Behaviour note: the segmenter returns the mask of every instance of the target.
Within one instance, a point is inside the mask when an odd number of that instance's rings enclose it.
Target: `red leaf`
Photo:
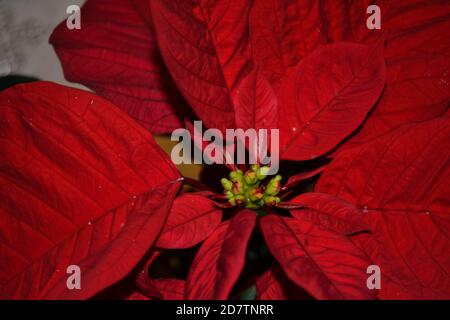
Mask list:
[[[235,120],[232,95],[242,77],[247,73],[250,66],[249,60],[250,52],[248,37],[248,17],[251,1],[245,0],[213,1],[174,0],[170,1],[155,0],[151,2],[151,6],[160,49],[167,66],[181,91],[200,119],[204,122],[207,127],[221,129],[224,133],[226,128],[234,128]]]
[[[326,165],[317,168],[309,171],[302,172],[298,174],[293,175],[289,177],[285,187],[290,188],[302,182],[319,174],[325,169]]]
[[[256,283],[257,296],[258,300],[287,300],[288,296],[285,291],[283,279],[281,279],[279,272],[277,272],[272,268],[262,274],[258,279]]]
[[[343,41],[360,42],[379,37],[383,33],[387,33],[386,17],[389,13],[389,10],[395,2],[400,2],[403,0],[360,0],[356,1],[350,0],[342,0],[338,1],[332,0],[326,0],[321,3],[321,16],[323,20],[323,32],[329,42],[339,42]],[[366,23],[369,16],[366,9],[371,5],[379,5],[381,13],[381,30],[369,30]]]
[[[289,160],[308,160],[319,156],[327,152],[359,126],[368,112],[374,105],[382,90],[385,82],[385,68],[382,47],[380,43],[373,45],[365,45],[345,43],[339,43],[321,47],[300,62],[292,73],[282,84],[280,96],[280,129],[282,158]]]
[[[153,244],[165,220],[172,201],[179,187],[177,171],[168,158],[157,146],[148,132],[134,123],[128,116],[106,101],[90,93],[45,82],[39,82],[17,86],[0,93],[0,135],[1,139],[0,165],[2,169],[0,177],[0,208],[2,212],[0,222],[0,298],[25,299],[45,298],[54,299],[77,299],[88,298],[126,276]],[[68,290],[66,286],[66,268],[70,265],[80,265],[82,290]]]
[[[163,300],[182,300],[184,296],[185,286],[185,281],[177,279],[156,279],[152,280],[154,288],[161,293]]]
[[[300,204],[307,208],[303,209],[290,211],[294,218],[305,221],[309,221],[318,226],[346,235],[368,230],[368,228],[363,218],[363,214],[360,209],[353,205],[332,195],[320,193],[311,193],[301,194],[290,201],[290,203]]]
[[[199,250],[193,262],[187,278],[186,291],[186,299],[226,299],[238,278],[244,266],[247,245],[256,221],[256,212],[245,209],[239,212],[230,220],[221,224],[203,244]]]
[[[217,227],[221,223],[222,214],[220,210],[215,207],[213,201],[204,196],[189,193],[183,195],[175,200],[169,213],[167,221],[156,243],[156,247],[168,249],[178,249],[191,247],[206,239]]]
[[[450,101],[450,23],[448,19],[441,22],[437,21],[424,26],[419,29],[412,29],[387,42],[385,53],[387,68],[387,81],[385,90],[380,100],[359,133],[338,150],[340,151],[364,144],[386,134],[405,124],[426,121],[443,115],[448,109]]]
[[[137,292],[134,292],[127,297],[126,300],[137,300],[142,301],[142,300],[146,301],[147,300],[151,300],[151,299],[144,295],[139,292],[135,291]]]
[[[65,20],[56,28],[50,39],[63,65],[65,76],[69,81],[81,83],[113,102],[154,133],[166,133],[183,125],[176,111],[184,103],[165,67],[158,51],[154,33],[151,26],[151,21],[145,21],[143,15],[148,19],[150,15],[148,2],[141,0],[88,0],[81,10],[81,30],[68,30]]]
[[[184,295],[185,287],[185,282],[186,281],[172,278],[167,278],[151,279],[147,273],[140,273],[136,280],[136,284],[138,287],[145,295],[154,299],[173,300],[179,300],[183,299]]]
[[[321,18],[321,14],[320,2],[315,0],[298,1],[296,0],[277,0],[273,1],[254,1],[251,12],[250,19],[250,32],[253,51],[253,56],[257,64],[261,65],[264,73],[272,84],[277,88],[281,79],[291,72],[295,65],[310,52],[326,42],[326,38],[322,31],[324,23]]]
[[[404,127],[365,146],[345,151],[336,158],[325,171],[317,184],[317,191],[333,194],[353,203],[365,212],[365,220],[375,235],[362,235],[352,239],[359,242],[374,262],[380,266],[382,271],[382,286],[379,296],[386,299],[409,298],[424,298],[429,299],[450,297],[450,279],[448,272],[450,267],[449,242],[450,223],[449,225],[450,205],[448,196],[450,192],[450,167],[449,163],[450,137],[450,120],[447,116],[421,124]]]
[[[261,275],[258,279],[256,283],[256,287],[257,295],[258,300],[309,300],[313,298],[301,288],[297,286],[287,278],[281,269],[278,265],[275,265]]]
[[[425,26],[441,22],[447,19],[450,11],[450,5],[447,1],[433,0],[361,0],[357,1],[347,0],[338,1],[331,0],[324,1],[321,7],[321,14],[325,22],[324,32],[326,33],[326,37],[332,42],[344,41],[361,42],[376,38],[383,34],[387,41],[394,40],[400,35],[406,32],[417,32]],[[371,30],[367,28],[366,19],[370,16],[365,12],[370,5],[376,5],[380,7],[381,19],[381,30]]]
[[[370,115],[359,133],[338,149],[337,153],[350,148],[364,144],[390,132],[403,125],[413,122],[417,123],[430,120],[443,115],[448,108],[450,93],[448,85],[450,65],[449,52],[450,23],[448,18],[450,10],[450,3],[445,1],[425,0],[392,0],[374,1],[370,0],[352,1],[330,1],[323,9],[324,16],[328,22],[328,36],[331,41],[351,41],[366,42],[378,37],[382,34],[386,41],[385,53],[387,72],[387,83],[381,99]],[[365,21],[367,16],[362,14],[368,6],[374,4],[379,5],[381,12],[381,30],[368,30]]]
[[[237,92],[235,105],[236,123],[236,127],[244,130],[252,128],[256,130],[263,129],[278,128],[278,100],[270,84],[259,70],[253,70],[241,83]]]
[[[268,248],[281,265],[289,278],[317,299],[368,299],[373,298],[374,292],[367,289],[366,282],[367,278],[366,269],[371,263],[361,251],[356,247],[344,236],[322,229],[307,221],[300,221],[275,215],[269,215],[261,218],[261,226]]]

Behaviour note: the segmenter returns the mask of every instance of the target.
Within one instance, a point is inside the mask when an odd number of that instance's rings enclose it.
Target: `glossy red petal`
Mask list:
[[[217,128],[225,132],[225,128],[235,128],[235,117],[232,96],[243,76],[248,72],[250,67],[250,50],[248,36],[248,19],[249,11],[252,1],[244,0],[216,1],[204,1],[180,0],[166,1],[156,0],[151,2],[152,11],[160,49],[167,66],[181,91],[200,119],[210,128]]]
[[[70,81],[80,83],[90,88],[106,99],[110,100],[137,120],[145,127],[156,133],[167,133],[183,125],[177,111],[185,107],[183,100],[168,73],[159,54],[151,21],[149,21],[150,13],[149,3],[142,0],[88,0],[81,10],[81,30],[68,30],[65,20],[56,28],[50,39],[63,66],[65,77]]]
[[[18,299],[48,298],[53,299],[77,299],[88,298],[127,275],[153,244],[165,221],[172,201],[179,187],[177,171],[168,158],[156,144],[149,133],[116,107],[90,93],[45,82],[38,82],[14,87],[0,93],[0,144],[1,179],[0,188],[0,260],[0,297]],[[80,265],[82,290],[68,290],[66,284],[67,277],[66,270],[69,265]]]
[[[255,225],[256,219],[256,212],[247,209],[243,209],[230,220],[224,223],[217,229],[213,233],[203,244],[199,250],[192,264],[187,280],[185,298],[188,299],[227,299],[244,266],[247,244]]]
[[[352,234],[363,231],[367,231],[369,229],[364,220],[363,212],[358,207],[339,198],[328,194],[309,192],[298,196],[289,201],[289,203],[300,204],[305,207],[304,209],[290,210],[290,211],[294,218],[305,221],[309,221],[318,226],[346,235]]]
[[[283,83],[280,92],[280,128],[281,158],[288,160],[306,160],[315,158],[330,150],[351,133],[360,125],[377,100],[384,86],[385,80],[385,68],[382,42],[371,45],[344,43],[338,43],[321,47],[300,61],[291,74]]]
[[[156,247],[167,249],[178,249],[191,247],[199,243],[208,237],[217,227],[220,224],[222,216],[221,210],[216,207],[213,201],[206,197],[198,194],[193,194],[187,193],[179,197],[175,200],[169,213],[167,221],[156,243]]]
[[[317,184],[316,190],[336,195],[354,204],[364,212],[366,222],[374,234],[353,237],[381,268],[382,276],[381,298],[389,299],[404,298],[450,298],[450,278],[448,272],[450,267],[449,242],[450,192],[450,167],[449,163],[450,151],[450,118],[443,117],[418,125],[411,125],[402,128],[370,144],[343,152],[327,168]]]
[[[372,299],[376,293],[368,289],[366,285],[367,276],[366,269],[371,263],[363,252],[358,249],[348,238],[339,234],[322,229],[307,221],[299,221],[291,218],[274,215],[269,215],[261,218],[261,226],[267,246],[273,255],[278,261],[289,278],[295,283],[317,299]]]

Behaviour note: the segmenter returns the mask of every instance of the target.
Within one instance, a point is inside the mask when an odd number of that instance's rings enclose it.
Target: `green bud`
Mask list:
[[[258,180],[264,180],[267,176],[270,169],[270,168],[266,166],[262,166],[264,167],[260,167],[256,172],[256,175]]]
[[[264,198],[264,202],[266,205],[273,206],[281,202],[281,199],[279,197],[271,196],[265,196]]]
[[[232,170],[229,174],[229,177],[232,182],[235,182],[242,181],[243,177],[242,171],[238,169],[239,170],[233,171]]]
[[[260,207],[259,205],[251,202],[247,202],[245,206],[246,208],[253,209],[259,209]]]
[[[256,174],[256,172],[252,171],[247,171],[244,176],[245,181],[248,185],[252,185],[255,184],[258,180]]]
[[[244,195],[235,195],[234,200],[235,198],[236,202],[238,205],[247,202],[245,201],[246,199]]]
[[[225,178],[221,178],[221,183],[224,189],[224,193],[232,206],[244,206],[247,208],[257,210],[265,206],[274,206],[282,201],[280,199],[277,195],[281,189],[281,183],[282,177],[278,175],[274,177],[267,182],[262,180],[266,179],[269,172],[270,168],[266,166],[261,167],[255,163],[245,174],[240,170],[236,170],[229,173],[229,179]]]
[[[232,189],[233,185],[233,183],[229,180],[226,178],[222,178],[221,181],[222,187],[223,185],[224,190],[229,191]]]
[[[263,207],[265,203],[264,197],[263,199],[259,200],[258,205],[261,207]]]
[[[244,183],[241,181],[236,181],[238,182],[234,182],[233,185],[232,190],[233,194],[237,195],[241,195],[244,194],[245,190],[244,187]]]
[[[250,190],[249,194],[249,198],[252,202],[256,202],[263,198],[263,193],[260,188],[255,188],[251,190]]]
[[[265,193],[266,194],[272,196],[274,196],[278,194],[281,188],[281,179],[282,179],[281,175],[278,175],[276,176],[270,180],[266,188]]]

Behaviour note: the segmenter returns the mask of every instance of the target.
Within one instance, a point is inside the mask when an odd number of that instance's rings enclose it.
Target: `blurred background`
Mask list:
[[[82,0],[0,0],[0,76],[4,82],[6,77],[18,77],[16,76],[52,81],[75,87],[82,88],[82,86],[65,81],[60,63],[52,47],[48,42],[49,37],[55,26],[67,17],[66,10],[69,5],[81,5],[86,1]]]

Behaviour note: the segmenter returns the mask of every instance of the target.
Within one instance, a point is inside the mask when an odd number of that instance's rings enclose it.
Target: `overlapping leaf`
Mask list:
[[[450,265],[449,246],[450,218],[450,204],[448,196],[450,191],[450,120],[447,116],[417,125],[409,125],[360,148],[350,149],[340,154],[325,171],[318,183],[316,190],[336,195],[354,204],[364,212],[366,222],[374,235],[362,235],[351,238],[364,249],[376,264],[380,265],[382,272],[382,286],[379,296],[386,299],[407,298],[450,298],[450,278],[448,272]]]
[[[310,300],[313,298],[305,290],[298,286],[287,278],[285,274],[282,270],[279,265],[276,264],[272,266],[257,279],[256,283],[257,299],[262,300]]]
[[[182,0],[166,1],[156,0],[151,2],[151,7],[161,53],[172,75],[181,91],[200,119],[210,128],[217,128],[224,131],[235,126],[235,118],[232,97],[239,83],[251,67],[248,34],[248,18],[251,2],[247,0],[205,1]]]
[[[254,130],[265,129],[278,128],[278,116],[279,112],[278,107],[278,100],[270,84],[259,69],[255,69],[242,81],[236,95],[236,107],[235,111],[236,117],[236,127],[246,130],[247,129],[256,129]]]
[[[284,282],[282,276],[279,272],[281,270],[276,270],[275,268],[271,268],[263,273],[258,279],[256,283],[257,297],[260,300],[287,300],[288,296],[283,286]]]
[[[366,282],[367,278],[366,268],[371,264],[364,253],[357,248],[347,237],[318,227],[311,222],[295,220],[291,218],[274,215],[269,215],[261,218],[261,226],[267,246],[278,261],[289,278],[295,283],[306,290],[314,297],[318,299],[372,299],[375,293],[367,289]]]
[[[147,274],[140,274],[137,280],[137,284],[139,288],[145,295],[154,299],[171,300],[182,300],[184,297],[185,285],[185,281],[183,280],[172,278],[163,278],[153,279],[149,278]]]
[[[277,0],[273,1],[254,1],[251,12],[250,19],[250,30],[253,58],[262,68],[263,73],[276,88],[284,77],[291,72],[295,65],[304,57],[319,46],[327,42],[323,29],[325,26],[325,21],[321,18],[322,10],[320,1],[310,0],[305,1],[289,0]]]
[[[61,61],[66,78],[71,81],[80,83],[90,88],[105,98],[113,102],[154,133],[167,133],[183,125],[179,115],[186,106],[182,98],[170,77],[159,54],[150,16],[149,2],[142,0],[88,0],[81,10],[81,30],[68,30],[65,20],[56,28],[50,39]]]
[[[178,174],[168,158],[157,146],[148,132],[134,123],[127,115],[106,101],[89,93],[45,82],[38,82],[14,87],[0,94],[0,168],[0,212],[0,297],[19,299],[49,298],[56,299],[75,299],[88,298],[127,275],[151,246],[161,229],[179,185]],[[81,290],[68,290],[66,284],[68,265],[78,265],[81,269]]]
[[[181,300],[184,298],[185,284],[185,280],[173,279],[153,279],[153,284],[157,290],[161,293],[164,300]]]
[[[230,220],[222,224],[203,244],[199,250],[192,264],[187,280],[185,299],[226,299],[231,291],[243,268],[244,264],[246,251],[248,242],[256,222],[256,215],[254,211],[245,209],[238,213]]]
[[[363,231],[368,231],[368,227],[364,221],[362,211],[354,205],[336,197],[328,194],[309,192],[296,197],[289,202],[302,205],[305,208],[290,210],[291,213],[296,219],[310,221],[316,225],[346,235],[352,234]]]
[[[316,176],[322,172],[326,166],[327,165],[324,165],[317,168],[307,171],[296,174],[289,177],[287,182],[285,186],[290,188],[290,187],[294,186],[311,178]]]
[[[372,1],[380,6],[381,10],[382,28],[383,36],[386,40],[385,54],[387,71],[386,80],[386,87],[378,103],[356,136],[339,148],[338,152],[369,142],[392,131],[401,126],[412,122],[416,123],[433,119],[445,113],[449,106],[450,100],[450,3],[444,1],[403,0],[399,1]],[[347,16],[339,16],[330,11],[330,20],[336,20],[334,24],[345,26],[346,32],[340,29],[340,35],[335,37],[334,41],[344,40],[351,41],[368,41],[380,32],[366,29],[364,22],[354,21],[350,17],[355,17],[366,6],[365,1],[357,1],[347,5],[343,2],[338,2],[343,12],[347,12]]]
[[[327,152],[359,126],[380,95],[385,83],[385,67],[383,55],[383,46],[380,42],[373,45],[366,45],[346,43],[331,44],[318,49],[302,60],[295,68],[289,77],[284,81],[280,90],[280,116],[281,154],[283,159],[294,160],[306,160],[315,158]]]
[[[220,223],[222,217],[221,210],[217,208],[211,200],[201,195],[193,194],[185,194],[176,199],[173,204],[166,223],[156,243],[156,247],[167,249],[178,249],[191,247],[202,241],[210,235],[217,227]]]

